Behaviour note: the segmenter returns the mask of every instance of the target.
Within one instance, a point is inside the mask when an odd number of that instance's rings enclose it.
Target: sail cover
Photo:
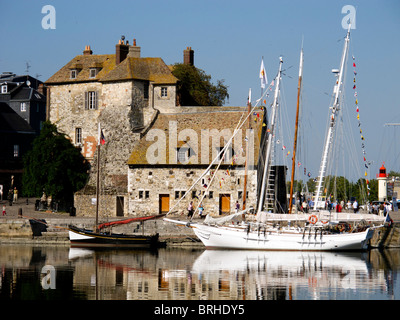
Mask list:
[[[224,217],[218,218],[214,218],[209,215],[207,215],[204,221],[205,224],[210,224],[221,225],[234,219],[237,217],[241,216],[247,212],[247,210],[243,210],[233,214]]]
[[[143,221],[157,219],[165,216],[165,214],[162,214],[158,215],[148,216],[138,217],[122,220],[109,222],[101,224],[98,227],[98,229],[102,229],[109,226],[117,225],[126,224],[134,222],[138,222]]]

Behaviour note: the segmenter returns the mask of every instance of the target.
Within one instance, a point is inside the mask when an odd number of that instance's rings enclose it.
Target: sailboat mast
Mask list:
[[[98,127],[98,135],[97,154],[97,171],[96,190],[96,210],[95,227],[94,229],[97,233],[98,229],[99,202],[100,184],[100,164],[101,144],[100,140],[101,136],[101,127],[99,122]]]
[[[321,194],[322,186],[323,181],[326,169],[328,157],[329,152],[333,134],[335,127],[337,115],[340,109],[340,105],[339,96],[343,83],[343,79],[344,67],[347,59],[349,42],[350,38],[350,32],[351,24],[349,24],[348,31],[345,40],[339,71],[337,75],[337,79],[336,83],[334,87],[334,100],[332,105],[330,108],[331,112],[330,113],[329,126],[322,157],[318,182],[316,197],[314,203],[314,210],[317,209],[317,205]]]
[[[263,178],[261,184],[261,190],[260,194],[258,207],[257,214],[261,212],[263,208],[265,195],[267,173],[268,173],[269,168],[272,145],[272,139],[273,139],[276,116],[276,111],[278,104],[278,100],[279,90],[283,60],[280,56],[280,61],[278,74],[276,78],[276,85],[274,95],[274,100],[272,108],[270,129],[267,133],[267,149],[265,158],[264,167]]]
[[[249,144],[247,140],[246,143],[246,151],[245,170],[244,180],[243,197],[243,201],[242,210],[245,210],[246,208],[246,201],[247,185],[248,165],[248,158]],[[249,89],[248,105],[248,126],[250,130],[251,126],[249,115],[251,111],[251,89]]]
[[[295,124],[295,133],[294,138],[293,157],[292,164],[291,183],[290,191],[289,206],[289,214],[292,213],[292,208],[293,186],[294,182],[295,166],[296,159],[297,137],[298,129],[299,107],[300,102],[301,84],[302,80],[303,58],[303,49],[301,49],[300,57],[299,72],[298,86],[297,101],[296,117]]]

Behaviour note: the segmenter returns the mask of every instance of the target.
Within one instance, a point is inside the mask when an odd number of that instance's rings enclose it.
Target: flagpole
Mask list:
[[[260,97],[264,96],[263,95],[263,88],[264,88],[261,84],[261,96]],[[263,65],[263,55],[262,57],[262,67]]]
[[[248,166],[248,162],[249,144],[247,140],[246,142],[246,151],[245,170],[244,182],[243,193],[243,201],[242,210],[245,210],[246,208],[246,202],[247,194],[246,196],[247,190],[247,186]],[[251,126],[250,119],[249,115],[251,111],[251,89],[249,89],[249,93],[248,102],[247,106],[248,106],[248,127],[250,130]]]
[[[99,199],[100,179],[100,157],[101,141],[100,143],[101,135],[101,130],[100,121],[98,124],[98,134],[97,153],[97,172],[96,191],[96,213],[95,228],[95,232],[99,231],[98,230],[98,221],[99,203]]]

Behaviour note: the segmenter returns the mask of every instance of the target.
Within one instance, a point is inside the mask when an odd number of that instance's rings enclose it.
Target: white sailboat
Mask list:
[[[267,147],[265,155],[263,177],[261,191],[258,199],[257,214],[257,221],[253,223],[235,223],[225,224],[230,221],[245,214],[246,210],[224,218],[215,219],[208,216],[202,223],[180,221],[164,218],[167,221],[191,227],[196,235],[207,248],[241,249],[252,250],[300,250],[327,251],[336,250],[340,251],[347,250],[364,250],[368,248],[369,241],[372,237],[375,228],[365,224],[351,227],[347,225],[332,224],[329,218],[324,221],[320,214],[318,218],[315,214],[307,215],[298,215],[292,214],[284,215],[264,212],[264,206],[269,169],[271,161],[272,143],[275,130],[275,123],[276,113],[279,106],[278,100],[279,94],[283,60],[280,58],[278,74],[275,79],[276,85],[271,113],[269,130],[267,130]],[[332,113],[328,137],[323,152],[323,164],[321,164],[321,171],[317,195],[317,200],[320,192],[320,186],[325,170],[326,161],[329,155],[331,138],[335,123],[335,117],[340,107],[339,93],[341,89],[344,66],[347,59],[350,31],[349,27],[345,40],[337,82],[334,89],[335,99],[331,109]],[[286,216],[287,227],[273,226],[268,220],[278,221],[282,216]],[[290,221],[305,221],[305,227],[290,227]],[[302,63],[301,55],[299,79],[301,77]]]

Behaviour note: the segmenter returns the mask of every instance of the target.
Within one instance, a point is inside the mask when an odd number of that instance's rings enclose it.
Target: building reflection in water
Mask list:
[[[260,300],[363,299],[398,299],[400,295],[397,279],[400,265],[400,250],[373,251],[366,253],[292,252],[224,251],[212,250],[170,249],[166,248],[155,251],[107,250],[96,251],[85,249],[62,247],[54,247],[0,246],[0,264],[2,268],[0,294],[0,299],[28,299],[147,300]],[[56,271],[56,289],[46,289],[42,287],[43,273],[43,266],[53,266]]]

